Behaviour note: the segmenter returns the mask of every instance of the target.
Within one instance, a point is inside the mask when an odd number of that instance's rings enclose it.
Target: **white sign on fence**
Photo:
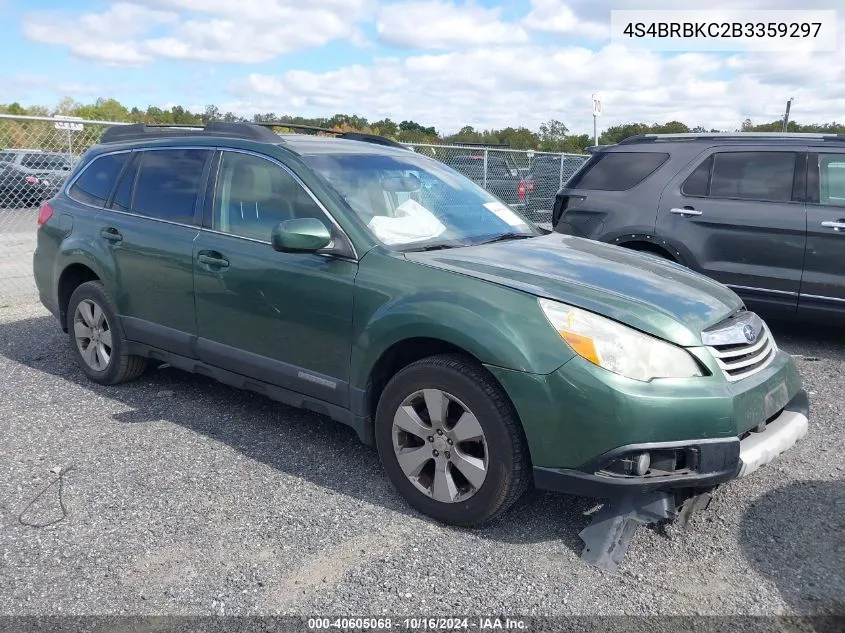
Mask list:
[[[83,121],[84,119],[80,117],[75,117],[58,115],[54,115],[55,122],[54,125],[56,130],[78,131],[82,131],[84,127],[83,123],[76,121]]]

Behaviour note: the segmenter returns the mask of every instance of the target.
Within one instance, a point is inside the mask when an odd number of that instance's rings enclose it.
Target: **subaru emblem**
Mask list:
[[[748,342],[754,342],[757,335],[753,328],[750,324],[746,324],[742,330],[744,335]]]

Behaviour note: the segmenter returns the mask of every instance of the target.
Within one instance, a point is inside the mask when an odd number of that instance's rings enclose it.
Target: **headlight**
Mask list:
[[[550,300],[539,299],[540,306],[548,320],[575,353],[589,361],[610,371],[630,378],[647,382],[655,378],[680,378],[702,376],[701,370],[691,355],[683,349],[593,313]]]

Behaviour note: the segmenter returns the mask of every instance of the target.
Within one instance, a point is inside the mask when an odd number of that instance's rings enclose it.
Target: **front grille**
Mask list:
[[[767,326],[763,323],[762,328],[755,342],[751,343],[712,345],[707,347],[728,380],[733,382],[738,381],[753,375],[762,370],[775,359],[777,348],[773,338]]]

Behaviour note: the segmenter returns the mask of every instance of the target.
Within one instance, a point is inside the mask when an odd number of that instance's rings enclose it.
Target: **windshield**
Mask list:
[[[410,153],[406,156],[370,154],[304,156],[303,160],[330,184],[367,225],[375,237],[384,244],[399,247],[435,245],[461,246],[480,243],[506,234],[537,235],[537,230],[526,220],[485,190],[454,170],[434,160]]]

